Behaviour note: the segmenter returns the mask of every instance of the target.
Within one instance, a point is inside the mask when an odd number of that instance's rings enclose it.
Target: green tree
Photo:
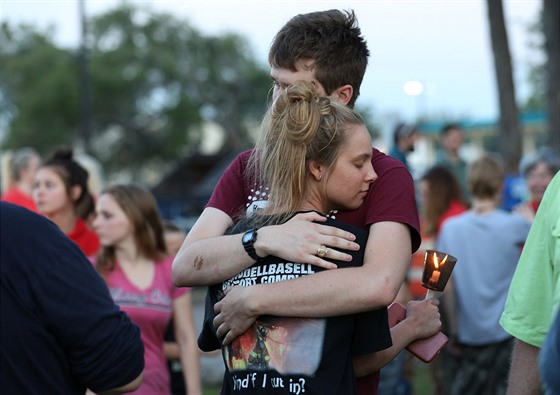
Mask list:
[[[544,61],[533,61],[528,76],[531,92],[529,97],[523,105],[523,109],[527,111],[545,111],[547,115],[548,131],[546,143],[560,153],[560,17],[560,3],[556,0],[543,0],[543,7],[538,20],[529,28],[535,40],[532,46],[544,54]]]
[[[560,2],[557,0],[544,0],[543,15],[543,29],[545,37],[545,50],[547,57],[546,67],[547,85],[546,93],[549,131],[548,144],[556,150],[556,152],[560,152]]]
[[[125,170],[137,177],[144,175],[148,169],[162,170],[161,166],[199,149],[204,122],[211,121],[222,126],[227,136],[225,149],[238,148],[246,144],[249,128],[257,122],[264,112],[270,80],[267,70],[254,60],[247,41],[239,35],[205,36],[186,21],[166,13],[154,13],[147,9],[123,3],[117,8],[89,19],[87,40],[93,108],[92,153],[100,160],[108,172]],[[4,24],[1,40],[9,39],[9,49],[1,45],[0,53],[4,72],[0,86],[0,99],[8,105],[0,114],[1,119],[7,120],[9,127],[3,146],[7,148],[30,144],[44,152],[55,145],[80,143],[79,126],[78,68],[72,51],[57,48],[48,34],[27,28],[14,29]],[[38,135],[45,136],[44,145],[38,146]],[[60,137],[55,139],[53,133],[59,133]]]
[[[3,125],[8,125],[8,131],[4,137],[3,148],[13,148],[23,146],[32,146],[43,152],[54,146],[71,144],[78,124],[78,93],[76,79],[75,63],[71,52],[57,47],[52,40],[52,31],[40,33],[27,26],[12,27],[3,22],[0,31],[0,118]]]

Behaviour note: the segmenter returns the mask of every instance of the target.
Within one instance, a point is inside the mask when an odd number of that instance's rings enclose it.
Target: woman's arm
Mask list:
[[[196,333],[192,311],[192,294],[189,292],[173,300],[173,315],[175,334],[177,342],[179,346],[181,363],[185,382],[187,386],[187,393],[190,395],[202,395],[202,389],[200,373],[200,369],[199,352],[196,340]]]
[[[255,262],[244,249],[241,240],[242,234],[223,235],[233,222],[227,214],[215,208],[206,208],[189,233],[174,261],[172,271],[174,283],[178,286],[198,286],[214,284],[229,279],[250,266]],[[319,258],[316,254],[318,248],[323,244],[332,248],[356,250],[360,247],[352,241],[356,238],[351,233],[334,227],[321,225],[315,222],[324,222],[326,218],[314,212],[297,215],[289,221],[281,225],[267,226],[259,229],[255,247],[257,254],[262,257],[273,255],[295,262],[307,263],[331,269],[337,267],[330,262]],[[331,250],[329,258],[348,261],[352,258],[349,254]]]
[[[437,333],[441,327],[440,313],[438,308],[439,302],[437,299],[428,299],[420,302],[412,301],[407,304],[407,315],[405,319],[391,328],[391,336],[393,344],[390,348],[374,353],[357,356],[353,358],[355,373],[357,377],[362,377],[377,372],[388,363],[395,358],[397,354],[407,347],[413,341],[431,336]]]
[[[129,383],[125,385],[115,388],[102,391],[96,393],[96,395],[117,395],[132,392],[136,390],[140,385],[143,379],[144,375],[144,370],[142,373]],[[94,394],[87,389],[86,394]]]
[[[306,317],[323,317],[350,314],[387,306],[394,300],[403,281],[411,260],[411,242],[410,231],[406,225],[394,222],[380,222],[371,226],[368,238],[363,266],[325,271],[315,274],[273,284],[261,284],[248,287],[231,287],[223,299],[215,305],[216,317],[214,321],[219,336],[223,338],[226,345],[246,330],[258,316],[266,314],[281,316]]]

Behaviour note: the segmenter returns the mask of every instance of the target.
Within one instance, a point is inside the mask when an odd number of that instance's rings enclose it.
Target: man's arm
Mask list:
[[[410,262],[411,252],[411,242],[410,231],[406,225],[394,222],[381,222],[371,225],[367,243],[363,266],[326,271],[292,280],[271,284],[261,284],[248,287],[231,287],[223,299],[215,305],[216,317],[214,321],[219,336],[224,338],[225,345],[245,331],[258,316],[265,314],[281,316],[312,317],[323,317],[349,314],[387,306],[394,300],[403,281]]]
[[[437,333],[441,327],[440,313],[438,308],[439,302],[437,299],[428,299],[421,302],[409,302],[407,306],[407,315],[405,319],[393,327],[391,329],[392,346],[384,350],[369,354],[357,356],[353,358],[355,373],[357,377],[362,377],[377,372],[394,358],[413,341],[431,336]]]
[[[132,392],[136,390],[140,385],[143,379],[144,371],[132,381],[125,385],[115,388],[97,392],[97,395],[117,395]]]
[[[115,394],[133,391],[140,385],[144,373],[144,347],[141,339],[140,330],[114,302],[105,283],[78,246],[61,233],[53,234],[39,233],[40,237],[47,246],[33,244],[34,251],[50,269],[34,282],[34,288],[41,297],[37,298],[46,326],[57,338],[68,359],[67,363],[76,381],[82,383],[96,393],[105,394]],[[36,225],[35,230],[40,231]]]
[[[537,395],[541,394],[541,387],[538,369],[538,360],[539,348],[524,342],[516,338],[513,350],[508,382],[507,395]]]
[[[173,262],[172,273],[175,286],[197,286],[214,284],[229,279],[250,266],[255,262],[244,249],[241,240],[241,234],[223,236],[226,231],[233,223],[232,219],[223,211],[210,207],[205,209],[186,238]],[[314,212],[300,214],[283,224],[263,227],[259,229],[255,247],[257,254],[262,257],[273,255],[295,262],[307,263],[330,269],[335,268],[334,264],[316,256],[317,249],[323,244],[331,248],[356,250],[360,247],[354,242],[355,236],[348,232],[331,226],[323,226],[315,222],[324,222],[326,218]],[[351,260],[351,255],[330,249],[329,259]]]

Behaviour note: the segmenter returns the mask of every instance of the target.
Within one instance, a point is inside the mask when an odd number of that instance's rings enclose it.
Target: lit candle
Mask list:
[[[434,285],[438,283],[441,273],[439,269],[440,266],[444,265],[448,257],[448,255],[447,254],[441,262],[441,264],[438,260],[437,254],[434,251],[433,257],[433,261],[434,269],[431,276],[429,280],[429,283],[434,284]]]
[[[433,284],[437,284],[438,281],[440,276],[440,271],[436,268],[432,273],[431,278],[430,276],[429,282]]]
[[[442,276],[442,270],[450,255],[446,254],[440,262],[440,257],[444,254],[433,250],[426,253],[422,285],[428,289],[425,299],[433,298],[434,291],[442,291],[445,284],[456,260],[453,256],[450,261],[452,263],[451,267],[446,269]]]

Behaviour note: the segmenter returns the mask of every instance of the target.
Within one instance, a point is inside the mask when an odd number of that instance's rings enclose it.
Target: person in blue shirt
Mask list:
[[[393,133],[394,143],[389,152],[389,155],[399,160],[410,170],[410,168],[407,162],[407,156],[409,153],[414,151],[416,141],[420,138],[420,134],[416,126],[410,124],[400,123],[396,125]]]

